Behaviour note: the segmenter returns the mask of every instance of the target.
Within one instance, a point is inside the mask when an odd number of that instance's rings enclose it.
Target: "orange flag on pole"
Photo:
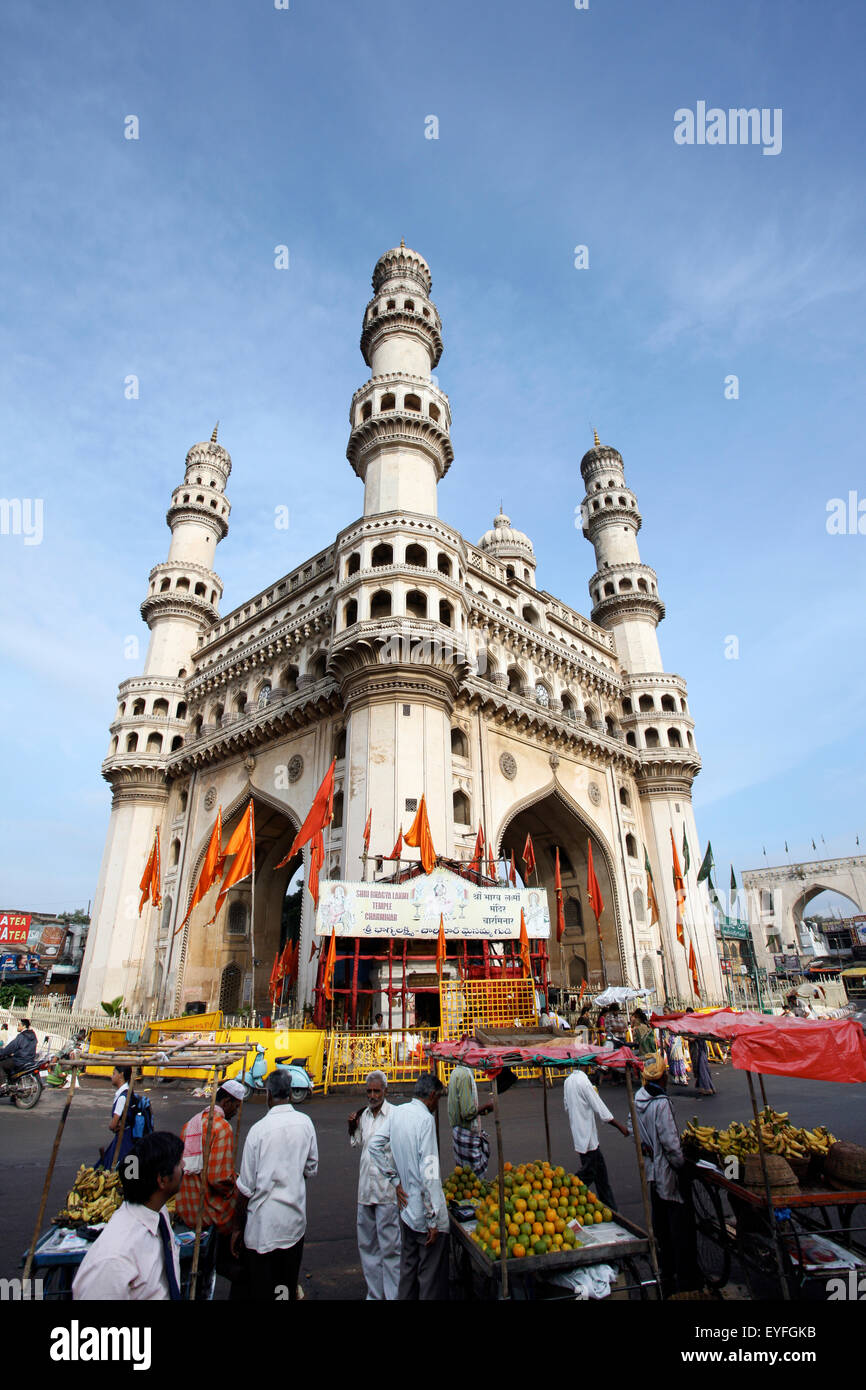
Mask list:
[[[689,959],[688,964],[692,979],[693,990],[698,999],[702,998],[699,985],[696,960],[693,943],[690,940],[689,947]]]
[[[274,1002],[281,976],[281,959],[279,951],[277,951],[269,980],[268,994],[272,1001]]]
[[[493,857],[492,849],[492,845],[488,844],[488,876],[492,879],[497,880],[498,876],[496,864]]]
[[[555,891],[557,914],[556,935],[557,943],[561,943],[565,928],[564,916],[563,893],[561,881],[559,846],[556,850],[555,873]]]
[[[530,834],[527,834],[526,842],[523,850],[522,859],[525,866],[525,880],[536,868],[536,861]]]
[[[443,974],[447,953],[447,948],[444,927],[444,916],[440,912],[440,921],[437,942],[436,965],[437,973],[441,979]]]
[[[527,978],[532,979],[531,961],[529,944],[524,912],[521,907],[519,947],[519,953]]]
[[[363,837],[365,852],[369,852],[370,839],[371,835],[371,826],[372,810],[370,807],[364,830]]]
[[[200,875],[185,917],[176,931],[175,935],[186,925],[194,908],[206,895],[222,874],[225,856],[221,848],[222,831],[221,808],[220,806],[208,846]]]
[[[511,886],[516,886],[516,869],[513,849],[510,858],[510,865],[508,875],[508,879]]]
[[[142,895],[139,908],[139,917],[148,898],[153,906],[159,908],[161,904],[160,882],[161,872],[160,839],[160,832],[158,826],[155,831],[154,842],[140,884]]]
[[[479,825],[472,857],[468,866],[470,871],[481,872],[483,861],[483,856],[485,841],[482,827],[479,821]]]
[[[326,1000],[330,1002],[333,1000],[333,981],[336,959],[336,941],[335,930],[333,927],[326,959],[323,987]]]
[[[681,871],[679,858],[672,828],[670,830],[673,858],[672,872],[676,899],[676,933],[678,942],[685,948],[686,943],[685,939],[682,914],[686,895]]]
[[[275,869],[282,867],[305,845],[319,832],[329,825],[333,817],[333,807],[335,758],[332,762],[316,794],[310,811],[284,859],[276,865]]]
[[[425,798],[423,794],[421,801],[411,827],[404,837],[406,845],[419,848],[423,867],[426,874],[431,873],[436,861],[436,855],[430,830]]]
[[[322,831],[318,830],[315,835],[311,846],[309,868],[307,882],[309,891],[317,908],[319,895],[319,874],[324,862],[324,843]]]
[[[591,841],[588,841],[587,891],[590,903],[598,926],[600,917],[604,907],[604,902],[602,897],[599,883],[594,870],[592,848]]]
[[[402,856],[403,842],[403,835],[402,828],[400,828],[398,838],[392,851],[391,859],[399,860]]]
[[[253,800],[251,796],[243,817],[234,831],[224,852],[224,859],[234,856],[232,865],[228,870],[221,885],[211,921],[215,921],[222,907],[230,888],[253,873],[255,864],[255,838]]]
[[[578,1003],[582,999],[587,987],[585,978],[581,983],[578,998]]]

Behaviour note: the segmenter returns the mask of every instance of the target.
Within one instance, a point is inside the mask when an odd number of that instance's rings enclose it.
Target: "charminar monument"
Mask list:
[[[685,916],[705,998],[723,996],[710,902],[695,877],[700,855],[690,789],[700,767],[684,678],[665,672],[656,631],[665,611],[655,572],[638,552],[641,515],[618,451],[597,439],[581,459],[583,533],[596,553],[589,618],[538,586],[533,542],[501,511],[477,542],[466,539],[438,513],[437,485],[453,463],[450,402],[432,375],[443,352],[442,327],[425,258],[402,244],[380,256],[372,274],[373,295],[363,312],[360,349],[370,373],[350,402],[346,499],[359,488],[345,527],[318,553],[222,617],[215,551],[229,533],[231,456],[217,438],[193,445],[166,514],[171,537],[167,558],[152,568],[140,612],[151,633],[142,675],[122,681],[103,775],[112,788],[112,807],[78,998],[82,1007],[123,996],[127,1008],[181,1013],[192,1000],[233,1012],[251,1002],[267,1012],[268,972],[281,938],[284,899],[310,845],[277,871],[334,756],[336,794],[322,877],[356,880],[394,873],[371,856],[387,856],[425,794],[436,853],[452,861],[469,861],[480,821],[500,865],[514,853],[517,869],[529,833],[554,922],[554,855],[559,847],[565,914],[563,945],[549,944],[551,982],[569,989],[626,983],[692,999],[686,952],[676,939],[671,830],[681,858],[684,833],[691,850]],[[214,925],[208,925],[216,889],[180,931],[219,808],[226,842],[252,796],[255,816],[255,999],[251,1001],[251,879],[233,887]],[[158,827],[162,846],[162,907],[139,914],[139,883]],[[317,966],[310,958],[315,909],[303,893],[297,1001],[310,1000]],[[587,893],[588,843],[604,903],[598,931]],[[661,920],[651,924],[644,855],[650,863]],[[362,862],[368,811],[371,859]]]

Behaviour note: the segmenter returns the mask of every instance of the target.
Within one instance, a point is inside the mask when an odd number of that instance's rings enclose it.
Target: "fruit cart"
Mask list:
[[[850,1296],[831,1290],[830,1280],[857,1281],[866,1271],[866,1227],[851,1224],[857,1206],[866,1202],[866,1153],[854,1145],[837,1144],[825,1129],[797,1130],[767,1104],[764,1074],[858,1084],[866,1081],[866,1041],[861,1028],[850,1020],[802,1020],[718,1010],[714,1014],[653,1016],[652,1024],[682,1035],[730,1043],[733,1068],[746,1071],[754,1119],[749,1127],[735,1123],[722,1133],[692,1122],[684,1134],[697,1228],[699,1264],[708,1283],[717,1288],[728,1282],[733,1259],[738,1260],[754,1299],[821,1299]],[[753,1077],[757,1077],[765,1105],[759,1112]],[[829,1180],[821,1180],[820,1169],[826,1163]]]
[[[601,1225],[577,1230],[578,1244],[551,1252],[510,1256],[506,1241],[501,1239],[499,1254],[487,1254],[472,1237],[473,1213],[466,1213],[464,1218],[452,1211],[450,1225],[458,1273],[468,1299],[476,1297],[476,1276],[480,1276],[481,1297],[508,1299],[535,1298],[541,1282],[546,1276],[593,1265],[613,1263],[624,1267],[631,1281],[617,1289],[647,1298],[651,1289],[660,1298],[659,1274],[646,1177],[634,1105],[632,1070],[639,1073],[642,1063],[627,1046],[611,1052],[576,1041],[556,1041],[527,1034],[526,1045],[491,1045],[485,1041],[439,1042],[427,1049],[436,1062],[462,1064],[492,1078],[498,1164],[495,1184],[500,1212],[506,1212],[506,1165],[504,1161],[498,1097],[498,1076],[504,1067],[529,1067],[541,1070],[548,1163],[551,1156],[548,1118],[546,1073],[551,1070],[568,1069],[595,1061],[625,1071],[642,1192],[646,1229],[641,1229],[619,1214],[606,1212]],[[643,1277],[641,1261],[649,1266],[649,1277]]]

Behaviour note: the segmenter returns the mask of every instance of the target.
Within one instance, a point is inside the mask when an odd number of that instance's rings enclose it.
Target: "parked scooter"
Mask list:
[[[308,1100],[313,1093],[314,1083],[307,1069],[308,1057],[291,1059],[287,1056],[275,1058],[276,1069],[289,1071],[291,1079],[291,1087],[290,1098],[292,1103],[299,1104]],[[244,1073],[241,1079],[246,1089],[247,1097],[257,1090],[262,1091],[268,1070],[264,1046],[256,1043],[256,1056],[252,1064]]]

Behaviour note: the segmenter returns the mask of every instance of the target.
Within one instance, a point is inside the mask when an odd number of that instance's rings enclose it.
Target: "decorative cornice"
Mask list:
[[[588,685],[613,699],[621,698],[622,682],[619,672],[606,667],[602,663],[583,656],[568,645],[509,615],[473,593],[466,596],[470,626],[486,631],[490,641],[500,641],[518,656],[527,658],[540,665],[566,672],[569,679]]]
[[[329,676],[321,681],[296,694],[272,701],[260,709],[256,707],[233,720],[227,727],[209,730],[196,739],[188,739],[183,747],[166,759],[168,777],[175,778],[200,767],[220,761],[253,747],[274,743],[303,728],[313,726],[343,710],[336,684]]]
[[[250,639],[243,645],[224,657],[200,668],[187,682],[187,689],[191,697],[198,697],[202,694],[226,685],[247,667],[258,665],[292,655],[306,642],[323,633],[330,634],[333,601],[330,597],[300,615],[287,619],[258,637]],[[222,640],[229,640],[228,632]]]
[[[139,607],[142,617],[150,628],[155,620],[173,617],[178,617],[185,620],[207,625],[217,620],[219,616],[217,606],[205,598],[181,591],[171,590],[148,595]]]
[[[444,476],[453,461],[454,451],[447,430],[442,423],[416,412],[401,410],[393,410],[378,413],[356,424],[351,431],[346,451],[346,456],[358,477],[364,479],[368,454],[386,445],[404,444],[421,449],[436,466],[438,481]]]
[[[636,774],[641,767],[641,753],[621,741],[578,721],[570,719],[555,710],[504,690],[476,677],[469,677],[461,687],[459,705],[481,710],[490,722],[524,732],[533,732],[542,737],[546,746],[575,749],[585,756],[597,758],[602,766],[613,763],[626,773]]]
[[[866,871],[866,856],[853,856],[820,861],[805,861],[783,866],[770,866],[764,869],[743,870],[741,877],[742,884],[747,889],[760,887],[770,882],[780,883],[819,878],[832,875]]]
[[[166,514],[166,522],[172,530],[178,522],[193,522],[200,525],[206,521],[217,536],[219,541],[227,535],[229,527],[227,516],[223,516],[206,504],[190,502],[186,503],[172,503]],[[225,496],[212,489],[214,495]]]
[[[648,617],[657,624],[665,617],[665,604],[657,596],[634,590],[606,597],[594,604],[591,614],[593,621],[603,626],[609,626],[632,616]]]

